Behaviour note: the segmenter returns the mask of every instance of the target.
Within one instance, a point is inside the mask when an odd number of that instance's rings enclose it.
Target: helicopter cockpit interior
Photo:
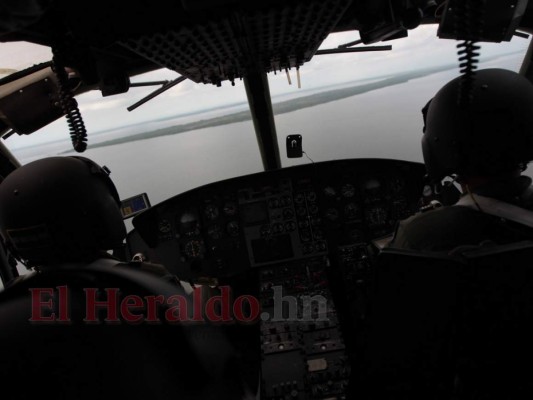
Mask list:
[[[531,392],[530,367],[520,365],[533,350],[523,347],[533,311],[527,262],[533,247],[529,241],[497,249],[471,249],[457,258],[386,250],[398,222],[434,204],[452,204],[450,185],[431,185],[423,162],[385,157],[340,158],[314,162],[304,150],[308,139],[303,132],[279,137],[275,114],[334,100],[313,91],[296,106],[289,102],[273,105],[268,76],[278,74],[299,87],[312,60],[336,54],[372,54],[383,73],[379,81],[369,79],[355,90],[339,87],[335,99],[373,91],[375,86],[410,82],[419,76],[415,70],[397,74],[386,69],[394,59],[380,56],[424,26],[435,26],[438,40],[449,41],[456,50],[444,68],[434,67],[423,72],[428,76],[454,67],[454,73],[474,80],[482,43],[498,46],[516,39],[529,41],[518,72],[532,80],[530,36],[533,32],[533,5],[526,0],[259,0],[161,0],[100,4],[86,1],[26,0],[4,2],[0,7],[0,45],[27,42],[49,48],[50,59],[0,78],[0,171],[1,181],[22,165],[10,148],[10,138],[38,136],[40,129],[63,118],[74,154],[87,152],[97,138],[84,123],[84,109],[74,99],[95,92],[101,100],[117,98],[138,86],[159,86],[128,108],[130,112],[188,82],[217,91],[217,87],[244,84],[247,110],[232,109],[231,122],[252,121],[261,171],[239,174],[183,190],[156,201],[145,191],[122,199],[122,212],[129,229],[122,247],[113,250],[113,255],[124,261],[137,260],[162,265],[193,293],[198,288],[208,289],[212,299],[223,300],[225,288],[231,288],[233,297],[232,319],[218,309],[211,317],[222,324],[243,364],[234,371],[248,371],[243,399],[458,399],[499,398]],[[2,246],[0,269],[5,294],[20,282],[22,269]],[[107,146],[169,135],[160,120],[148,134],[133,129],[130,137],[109,139]],[[163,69],[179,75],[172,80],[135,83],[136,76]],[[184,132],[228,123],[216,109],[210,117],[183,128]],[[321,47],[330,34],[356,32],[358,39],[332,48]],[[146,145],[146,157],[128,160],[152,168],[158,156]],[[155,386],[138,391],[159,398],[179,397]],[[192,172],[167,169],[158,173],[176,180]],[[153,382],[173,380],[173,363],[165,359],[166,373]],[[217,393],[193,392],[190,398],[217,398]],[[518,267],[511,277],[501,278],[510,262]],[[135,273],[128,288],[138,288],[142,275]],[[0,356],[9,345],[9,336],[2,336]],[[282,159],[310,161],[285,167]],[[124,276],[105,277],[110,285]],[[179,379],[189,379],[181,365]],[[423,56],[431,59],[431,48]],[[61,378],[62,370],[51,375]]]

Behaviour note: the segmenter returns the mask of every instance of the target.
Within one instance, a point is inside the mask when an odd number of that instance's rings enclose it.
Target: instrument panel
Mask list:
[[[424,191],[425,166],[421,164],[393,160],[373,159],[353,159],[318,163],[249,175],[207,185],[171,198],[134,217],[133,223],[136,229],[127,236],[130,254],[143,253],[150,261],[163,264],[181,279],[194,282],[225,282],[245,293],[254,293],[260,302],[261,316],[252,339],[260,338],[255,348],[256,362],[249,367],[254,370],[260,364],[260,398],[264,400],[291,399],[344,399],[349,392],[352,372],[357,369],[361,327],[364,323],[376,247],[371,243],[392,233],[398,220],[404,219],[419,210]]]
[[[207,185],[170,198],[133,218],[134,231],[129,234],[127,241],[129,254],[142,253],[153,262],[161,263],[178,276],[188,279],[205,277],[230,277],[252,268],[309,257],[325,255],[339,246],[370,241],[392,233],[396,222],[416,212],[422,191],[425,168],[422,164],[393,160],[367,159],[355,159],[316,163],[244,176]]]

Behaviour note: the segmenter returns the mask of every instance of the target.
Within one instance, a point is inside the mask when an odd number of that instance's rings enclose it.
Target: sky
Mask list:
[[[436,26],[426,25],[409,32],[409,37],[379,44],[392,44],[392,51],[325,55],[317,56],[300,68],[302,89],[298,89],[296,83],[296,71],[292,69],[291,74],[293,85],[289,85],[286,74],[269,74],[269,83],[274,102],[277,96],[291,94],[296,95],[305,90],[341,84],[346,82],[405,71],[420,67],[429,67],[453,62],[457,59],[456,40],[437,39]],[[108,130],[199,111],[234,103],[246,103],[244,84],[239,80],[233,88],[229,82],[224,82],[220,88],[213,85],[198,84],[188,80],[176,86],[129,113],[126,109],[158,87],[133,87],[126,93],[102,98],[100,91],[93,91],[77,97],[81,112],[89,135]],[[18,70],[33,64],[49,60],[51,56],[50,50],[45,47],[23,43],[2,43],[0,47],[0,73],[4,70]],[[69,140],[67,125],[65,119],[61,118],[32,135],[23,136],[13,135],[6,143],[9,148],[21,148],[58,140]],[[488,56],[502,52],[525,51],[529,41],[515,36],[510,43],[496,44],[483,43],[482,56]],[[323,42],[321,48],[333,48],[340,44],[350,42],[359,38],[357,32],[344,32],[331,35]],[[133,77],[132,82],[160,80],[172,80],[178,77],[177,72],[163,69],[140,76]]]

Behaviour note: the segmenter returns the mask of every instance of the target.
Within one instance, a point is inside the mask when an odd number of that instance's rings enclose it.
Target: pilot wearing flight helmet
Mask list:
[[[89,264],[103,258],[111,266],[122,262],[110,255],[107,251],[122,248],[126,230],[120,209],[121,202],[116,188],[109,176],[109,170],[84,157],[72,156],[70,157],[50,157],[37,160],[24,165],[7,176],[0,186],[0,233],[10,254],[29,268],[43,269],[52,266]],[[176,277],[158,264],[139,262],[124,263],[125,264],[159,276],[176,284]]]
[[[462,195],[455,205],[429,208],[399,223],[389,247],[426,251],[447,252],[459,246],[476,245],[487,243],[502,244],[533,238],[533,191],[531,178],[522,175],[533,156],[533,84],[520,74],[505,69],[486,69],[477,71],[470,91],[466,94],[464,77],[457,77],[442,87],[424,109],[425,125],[422,141],[423,156],[430,179],[437,184],[447,177],[453,177],[462,190]]]

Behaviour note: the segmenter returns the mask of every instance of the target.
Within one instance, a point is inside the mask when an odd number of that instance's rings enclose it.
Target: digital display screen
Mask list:
[[[241,218],[244,225],[255,225],[269,222],[268,221],[268,210],[266,202],[261,202],[245,204],[240,207]]]
[[[290,235],[287,234],[283,235],[267,238],[257,239],[251,241],[253,256],[256,263],[263,263],[286,259],[293,257],[292,241]]]
[[[121,201],[121,212],[124,219],[130,218],[139,213],[149,208],[150,208],[150,203],[147,195],[148,194],[144,193]]]

